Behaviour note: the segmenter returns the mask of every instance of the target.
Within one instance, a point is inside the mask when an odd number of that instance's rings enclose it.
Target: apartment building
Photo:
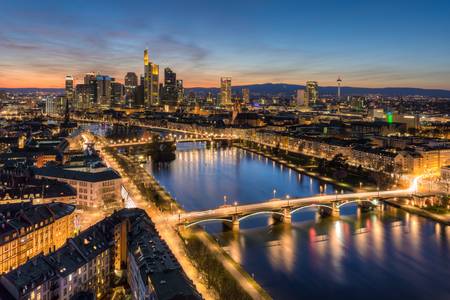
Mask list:
[[[85,209],[92,209],[105,208],[110,209],[119,207],[120,200],[121,177],[116,171],[110,168],[102,167],[90,168],[92,167],[67,168],[56,166],[52,166],[50,167],[38,168],[34,171],[36,178],[46,178],[53,179],[70,184],[77,192],[77,196],[76,203],[78,207]]]
[[[74,222],[75,212],[75,206],[69,204],[59,203],[52,203],[36,205],[29,203],[18,203],[0,205],[0,273],[4,273],[16,268],[24,264],[31,258],[41,253],[47,254],[62,246],[68,238],[72,237],[75,233]]]

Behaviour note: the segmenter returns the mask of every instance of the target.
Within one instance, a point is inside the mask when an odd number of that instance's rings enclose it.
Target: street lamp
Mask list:
[[[361,191],[362,188],[362,182],[360,180],[359,185]]]
[[[290,201],[289,203],[290,199],[290,196],[288,195],[286,196],[287,200],[287,205],[290,206]]]
[[[273,189],[273,197],[275,200],[276,196],[276,189]]]
[[[223,196],[224,202],[224,207],[226,205],[227,197],[226,195]]]
[[[235,210],[236,215],[237,213],[237,203],[238,205],[237,201],[234,202]]]
[[[181,223],[181,212],[179,208],[178,210],[178,215],[179,223]]]
[[[339,191],[335,190],[336,200],[337,202],[338,198],[338,192]]]

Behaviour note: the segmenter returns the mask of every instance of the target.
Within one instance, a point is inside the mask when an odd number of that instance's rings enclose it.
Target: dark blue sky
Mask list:
[[[151,59],[163,67],[170,66],[184,80],[187,86],[218,86],[219,76],[233,76],[233,84],[274,82],[303,83],[307,80],[317,80],[322,85],[333,85],[338,75],[342,76],[345,85],[358,86],[412,86],[450,89],[450,0],[423,0],[334,1],[328,0],[304,1],[240,0],[216,1],[212,0],[156,1],[76,1],[0,0],[0,87],[62,87],[65,74],[72,74],[78,79],[87,71],[96,71],[114,76],[121,81],[128,70],[142,73],[142,54],[145,47],[149,48]]]

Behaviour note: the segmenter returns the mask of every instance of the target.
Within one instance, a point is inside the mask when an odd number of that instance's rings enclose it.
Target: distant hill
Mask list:
[[[348,87],[341,87],[342,95],[358,95],[377,94],[385,96],[407,96],[412,95],[436,97],[450,98],[450,90],[430,89],[413,88],[405,87],[380,88]],[[242,88],[249,88],[252,96],[264,95],[271,96],[281,96],[288,97],[295,94],[296,90],[300,89],[304,89],[305,85],[299,85],[279,83],[268,83],[264,84],[257,84],[251,85],[233,86],[232,89],[233,94],[241,94]],[[219,88],[207,88],[198,87],[194,88],[185,88],[186,93],[193,92],[201,94],[206,94],[210,91],[214,96],[219,92]],[[323,87],[319,87],[319,92],[323,95],[333,95],[337,94],[337,87],[333,86],[327,86]]]
[[[384,96],[408,96],[412,95],[436,97],[450,98],[450,90],[434,89],[427,89],[404,87],[380,88],[348,87],[341,87],[342,94],[345,96],[350,95],[357,95],[378,94]],[[304,89],[304,85],[299,85],[280,83],[266,83],[264,84],[258,84],[235,86],[232,87],[233,94],[241,94],[242,88],[249,88],[252,96],[274,96],[289,97],[295,94],[297,89]],[[0,88],[0,90],[3,90],[15,92],[34,92],[57,93],[63,94],[65,89],[59,88]],[[195,92],[196,94],[205,95],[209,92],[216,96],[219,91],[219,88],[210,88],[197,87],[193,88],[185,88],[186,95],[191,92]],[[325,86],[323,87],[319,87],[319,92],[323,95],[337,95],[337,86]]]
[[[63,94],[64,93],[64,89],[62,88],[1,88],[0,86],[0,91],[16,92],[25,93],[43,92],[44,93],[59,93]]]

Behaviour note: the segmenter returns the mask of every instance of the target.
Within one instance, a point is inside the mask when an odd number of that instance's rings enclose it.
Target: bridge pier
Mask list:
[[[231,221],[232,222],[226,221],[224,221],[223,224],[225,226],[233,231],[239,231],[240,227],[239,216],[237,215],[233,215]]]
[[[340,216],[340,212],[339,203],[337,202],[332,202],[331,216],[334,217],[338,217]]]
[[[284,208],[283,211],[283,220],[282,218],[283,223],[290,224],[291,224],[291,218],[292,220],[290,210],[289,208]]]
[[[277,221],[280,222],[287,224],[291,224],[291,218],[290,209],[288,208],[283,208],[282,213],[283,214],[278,213],[274,213],[272,214],[272,218]]]

